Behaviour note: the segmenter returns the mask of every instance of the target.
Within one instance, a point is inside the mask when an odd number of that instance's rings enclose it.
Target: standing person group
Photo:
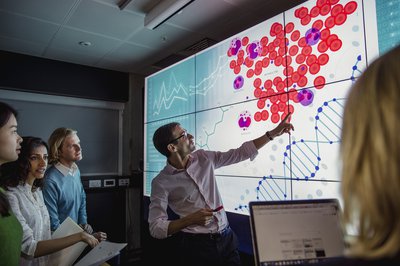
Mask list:
[[[46,142],[37,137],[23,137],[20,153],[17,161],[7,163],[2,165],[2,185],[7,189],[6,194],[12,210],[21,224],[23,231],[20,265],[49,265],[49,254],[53,253],[79,242],[83,241],[93,247],[99,243],[97,239],[88,233],[83,232],[56,239],[51,239],[50,221],[49,214],[43,199],[42,191],[44,174],[47,168],[48,150]]]
[[[101,231],[91,235],[92,227],[86,223],[86,204],[84,191],[81,183],[79,170],[74,162],[81,159],[79,140],[76,135],[76,131],[71,130],[74,134],[64,136],[60,142],[53,146],[52,154],[56,154],[54,148],[60,151],[57,158],[68,165],[64,169],[69,175],[72,169],[72,176],[76,177],[75,182],[79,181],[80,186],[61,188],[68,192],[74,191],[76,195],[64,201],[72,205],[67,216],[56,217],[55,220],[59,222],[54,231],[66,217],[70,216],[83,227],[83,232],[56,239],[51,239],[51,218],[43,196],[44,187],[48,158],[55,158],[50,156],[48,146],[42,139],[35,137],[20,137],[17,132],[17,111],[8,104],[0,102],[0,186],[0,265],[49,265],[49,255],[60,250],[82,241],[87,243],[90,247],[94,247],[101,241],[106,239],[107,235]],[[75,198],[84,199],[77,202],[78,207],[75,202]],[[72,192],[66,195],[71,196]],[[51,173],[56,172],[52,169]]]

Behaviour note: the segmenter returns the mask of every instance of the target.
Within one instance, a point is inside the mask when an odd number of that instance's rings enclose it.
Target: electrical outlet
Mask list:
[[[120,186],[129,186],[129,182],[130,183],[128,178],[121,178],[123,179],[119,179],[118,184]]]
[[[89,180],[89,188],[100,188],[101,186],[101,180]]]

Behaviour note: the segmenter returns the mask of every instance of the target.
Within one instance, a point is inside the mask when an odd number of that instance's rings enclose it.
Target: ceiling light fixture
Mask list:
[[[148,14],[146,14],[144,21],[144,25],[146,28],[153,29],[157,28],[159,26],[184,8],[192,2],[195,0],[162,0],[154,8],[150,10]]]
[[[80,40],[79,45],[84,46],[90,46],[93,44],[91,42],[87,41],[81,41]]]

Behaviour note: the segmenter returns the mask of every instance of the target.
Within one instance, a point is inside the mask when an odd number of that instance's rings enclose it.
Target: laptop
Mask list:
[[[312,200],[274,201],[254,201],[249,203],[250,213],[250,221],[255,264],[257,266],[282,265],[293,265],[317,263],[325,260],[334,259],[343,255],[345,246],[343,233],[340,222],[341,209],[337,199],[314,199]]]

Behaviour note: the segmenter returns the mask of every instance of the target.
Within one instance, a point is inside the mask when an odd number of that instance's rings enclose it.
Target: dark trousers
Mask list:
[[[241,265],[239,252],[238,251],[238,242],[236,234],[229,227],[219,234],[198,234],[182,233],[180,244],[180,249],[181,265],[200,266],[237,266]]]

